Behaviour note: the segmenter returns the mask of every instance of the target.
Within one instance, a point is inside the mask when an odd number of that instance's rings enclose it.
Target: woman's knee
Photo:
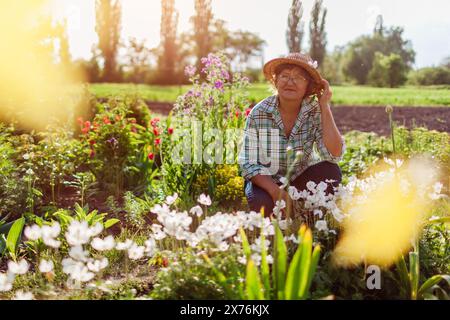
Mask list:
[[[255,185],[250,182],[247,182],[245,188],[245,194],[251,211],[260,212],[264,206],[264,212],[266,216],[270,215],[273,211],[274,205],[273,201],[270,195],[263,189]]]
[[[306,189],[307,182],[312,181],[317,184],[321,182],[325,182],[329,184],[327,191],[327,193],[334,193],[334,187],[336,187],[341,183],[342,179],[342,173],[339,166],[335,163],[327,161],[323,161],[312,166],[305,170],[294,182],[295,188],[302,190]]]

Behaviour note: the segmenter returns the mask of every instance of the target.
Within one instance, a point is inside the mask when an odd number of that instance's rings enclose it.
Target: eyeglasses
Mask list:
[[[300,83],[301,82],[305,82],[308,80],[304,77],[299,75],[292,77],[291,76],[286,74],[283,74],[278,78],[280,82],[284,83],[288,83],[292,78],[293,83],[296,84]]]

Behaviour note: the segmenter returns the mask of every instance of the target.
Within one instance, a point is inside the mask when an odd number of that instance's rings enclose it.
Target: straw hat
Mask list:
[[[298,66],[305,70],[311,77],[313,84],[308,87],[308,92],[305,94],[309,95],[318,94],[322,88],[322,78],[320,74],[317,69],[318,67],[317,61],[314,61],[309,55],[302,53],[290,53],[283,57],[273,59],[267,62],[264,66],[263,71],[265,78],[275,84],[275,71],[277,67],[283,64],[290,64]]]

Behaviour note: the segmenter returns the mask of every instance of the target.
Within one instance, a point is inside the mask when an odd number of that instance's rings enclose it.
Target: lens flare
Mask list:
[[[349,205],[350,213],[343,224],[343,233],[333,253],[333,259],[336,264],[343,267],[352,267],[361,263],[377,265],[383,267],[389,267],[413,246],[422,228],[422,223],[430,212],[430,196],[429,192],[439,176],[439,172],[431,160],[419,159],[412,159],[396,170],[392,169],[385,178],[366,194],[361,197],[356,197]]]
[[[66,122],[73,117],[76,107],[80,108],[80,83],[84,80],[83,75],[72,66],[65,65],[59,61],[57,52],[58,46],[58,38],[56,24],[51,15],[51,2],[43,0],[28,0],[18,1],[0,0],[0,19],[1,23],[0,34],[0,92],[0,120],[7,122],[17,121],[19,127],[41,130],[53,121],[57,120]]]

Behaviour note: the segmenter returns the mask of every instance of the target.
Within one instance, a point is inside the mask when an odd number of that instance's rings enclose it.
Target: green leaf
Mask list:
[[[261,241],[261,276],[264,287],[265,296],[270,299],[271,292],[270,281],[270,272],[269,265],[267,261],[267,248],[265,244],[265,237],[263,231],[263,229],[261,229],[261,233],[260,237]]]
[[[286,245],[284,241],[283,235],[277,223],[274,222],[275,231],[274,252],[273,279],[275,286],[275,291],[277,295],[277,299],[281,300],[284,299],[285,284],[286,280],[287,250]]]
[[[250,260],[251,253],[251,249],[246,235],[244,230],[241,227],[240,231],[240,235],[242,240],[242,245],[244,253],[248,262],[249,258]]]
[[[402,291],[404,291],[404,298],[410,299],[410,295],[411,285],[409,279],[409,274],[405,260],[403,254],[401,257],[396,263],[397,272],[399,276],[402,287]]]
[[[431,277],[423,283],[418,292],[418,297],[424,296],[426,292],[443,280],[445,280],[450,286],[450,276],[448,275],[435,275]]]
[[[257,267],[256,266],[252,259],[249,259],[247,264],[246,275],[246,289],[247,299],[252,300],[263,300],[264,298],[262,286]]]
[[[112,219],[108,219],[104,224],[105,229],[107,229],[111,227],[119,222],[120,222],[120,220],[115,218],[110,218]]]
[[[288,300],[296,299],[298,294],[300,282],[300,274],[299,263],[302,251],[300,244],[297,249],[289,266],[286,280],[285,291],[285,299]]]
[[[309,281],[309,277],[311,264],[312,240],[312,233],[310,229],[307,229],[304,236],[302,243],[299,244],[302,248],[302,252],[300,260],[299,270],[300,274],[300,284],[298,294],[298,299],[306,299],[307,293],[308,295],[307,285]]]
[[[416,300],[418,296],[419,274],[420,270],[419,269],[419,260],[418,253],[416,252],[410,252],[409,255],[409,277],[411,285],[411,298],[412,300]]]
[[[10,230],[9,229],[8,235],[6,241],[6,248],[10,253],[15,259],[17,246],[23,229],[25,222],[25,218],[23,217],[14,222]]]

